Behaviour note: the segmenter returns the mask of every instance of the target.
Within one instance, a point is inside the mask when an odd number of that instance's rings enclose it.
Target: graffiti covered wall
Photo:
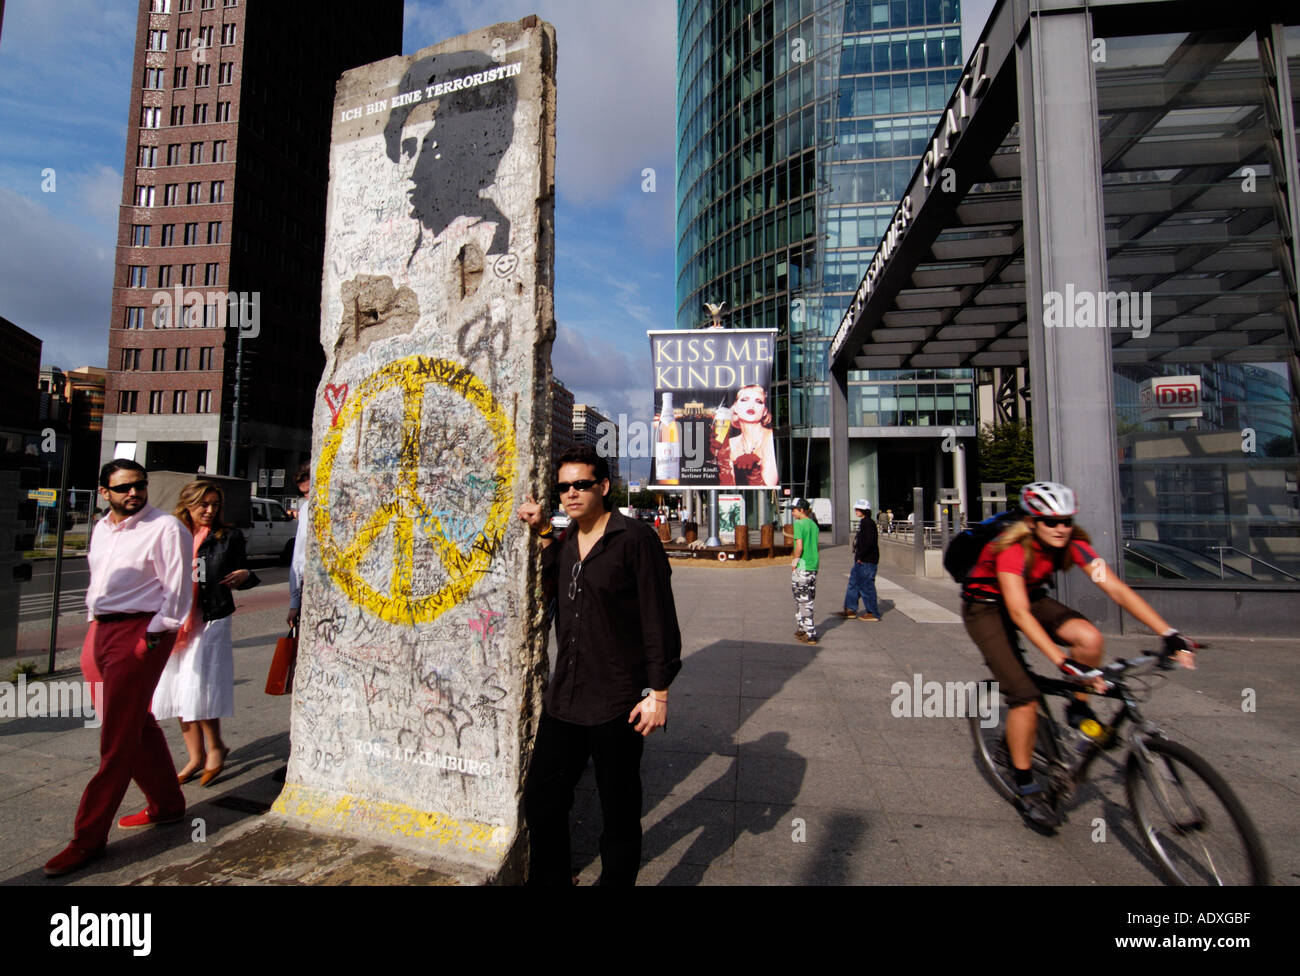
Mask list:
[[[552,281],[555,38],[551,26],[532,18],[473,32],[416,53],[347,71],[336,88],[320,334],[327,358],[313,423],[313,476],[298,665],[293,696],[291,764],[276,812],[330,829],[376,834],[492,872],[516,846],[523,772],[535,729],[545,639],[529,534],[512,514],[528,492],[539,495],[550,474],[546,393],[553,326]]]

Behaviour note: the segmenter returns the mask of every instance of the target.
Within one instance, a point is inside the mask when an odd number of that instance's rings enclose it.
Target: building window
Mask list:
[[[175,370],[180,371],[188,371],[189,348],[185,347],[175,349]]]
[[[158,269],[157,282],[157,287],[162,288],[170,287],[172,283],[172,265],[160,265]]]
[[[198,222],[186,223],[184,227],[184,245],[189,246],[198,245]]]
[[[119,413],[137,413],[137,391],[125,391],[119,391]]]
[[[167,184],[164,188],[164,206],[171,206],[177,205],[179,201],[178,194],[179,184]]]
[[[172,405],[172,413],[177,414],[182,414],[187,412],[187,391],[179,390],[173,392]]]
[[[160,246],[165,247],[169,247],[174,246],[174,238],[175,224],[162,224],[160,234]]]
[[[191,38],[191,30],[187,28],[177,30],[177,50],[184,50],[190,48]]]
[[[151,414],[159,414],[163,413],[164,403],[164,391],[155,390],[150,392],[149,397],[148,412]]]
[[[227,144],[225,140],[218,140],[213,143],[213,162],[224,162],[226,159],[226,152]]]
[[[222,62],[219,67],[219,84],[226,85],[233,83],[233,62]]]
[[[140,146],[138,150],[138,166],[146,168],[152,168],[156,166],[157,146]]]
[[[221,244],[221,222],[208,222],[207,244]]]
[[[211,413],[211,390],[201,390],[197,392],[196,413]]]
[[[220,284],[220,266],[216,263],[207,263],[205,266],[205,277],[204,284],[207,286],[212,286]]]
[[[187,204],[197,204],[201,203],[201,183],[197,182],[190,182],[187,187]]]
[[[203,124],[207,122],[208,104],[198,104],[194,106],[194,113],[193,120],[194,124]]]
[[[232,45],[236,43],[236,29],[237,25],[232,23],[223,25],[222,34],[222,45]]]
[[[197,65],[195,71],[195,87],[206,87],[210,85],[210,65]]]
[[[193,11],[193,0],[179,0],[179,13],[189,13]]]
[[[140,360],[140,349],[123,349],[121,371],[138,371]]]
[[[123,328],[137,330],[143,328],[144,322],[144,313],[145,309],[142,307],[127,307],[123,310],[125,311]]]
[[[213,29],[212,24],[199,28],[199,42],[202,47],[208,48],[212,47]]]
[[[147,49],[153,51],[167,51],[167,31],[148,31]]]
[[[185,106],[181,105],[172,105],[170,115],[170,124],[173,126],[180,126],[185,124]]]
[[[146,279],[147,267],[143,266],[128,266],[128,287],[147,287]]]
[[[166,161],[166,165],[170,166],[179,165],[181,162],[181,144],[170,144],[167,146]]]
[[[231,102],[217,102],[216,115],[216,122],[227,122],[231,121]]]
[[[149,246],[151,226],[147,225],[132,225],[131,234],[131,246],[136,247]]]
[[[224,195],[224,181],[212,181],[210,189],[210,203],[219,203],[223,201]]]
[[[166,350],[162,348],[155,348],[152,352],[152,370],[156,372],[159,371],[165,371],[166,367]]]
[[[154,204],[154,187],[137,185],[135,189],[134,201],[136,206],[141,207],[152,207]]]
[[[211,370],[213,367],[213,355],[214,347],[202,347],[199,349],[198,370]]]
[[[187,87],[188,75],[188,67],[178,67],[174,69],[173,84],[173,89],[182,89]]]
[[[154,90],[162,90],[164,87],[164,69],[146,68],[144,72],[143,88]]]
[[[239,0],[223,0],[224,6],[228,8],[237,6]]]
[[[182,264],[181,284],[187,286],[193,286],[195,283],[195,278],[196,264]]]
[[[204,304],[203,311],[202,328],[217,328],[221,326],[221,320],[219,316],[220,306],[216,303]]]
[[[201,9],[206,10],[210,10],[214,8],[214,0],[202,0],[201,5]]]
[[[190,164],[201,164],[203,161],[203,142],[194,142],[190,144],[189,157]]]
[[[158,128],[161,124],[161,109],[158,107],[150,107],[146,106],[141,109],[141,126],[147,128]]]
[[[170,0],[151,0],[150,9],[151,13],[158,13],[165,14],[170,12]]]

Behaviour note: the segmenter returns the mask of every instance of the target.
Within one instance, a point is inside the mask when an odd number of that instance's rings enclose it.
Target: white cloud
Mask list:
[[[42,361],[72,368],[83,365],[106,365],[108,339],[107,330],[113,271],[113,252],[86,234],[85,228],[53,217],[46,208],[0,187],[0,224],[7,232],[0,236],[0,315],[44,341]]]

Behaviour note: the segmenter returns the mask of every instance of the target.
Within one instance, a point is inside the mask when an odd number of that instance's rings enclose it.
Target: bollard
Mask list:
[[[915,577],[925,577],[924,511],[923,488],[919,487],[913,487],[913,509],[914,517],[913,540],[914,560],[913,565]]]

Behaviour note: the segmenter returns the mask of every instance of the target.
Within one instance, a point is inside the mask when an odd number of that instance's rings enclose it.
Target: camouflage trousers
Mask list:
[[[796,610],[796,629],[811,638],[816,638],[816,632],[813,611],[817,573],[797,569],[793,569],[791,578]]]

